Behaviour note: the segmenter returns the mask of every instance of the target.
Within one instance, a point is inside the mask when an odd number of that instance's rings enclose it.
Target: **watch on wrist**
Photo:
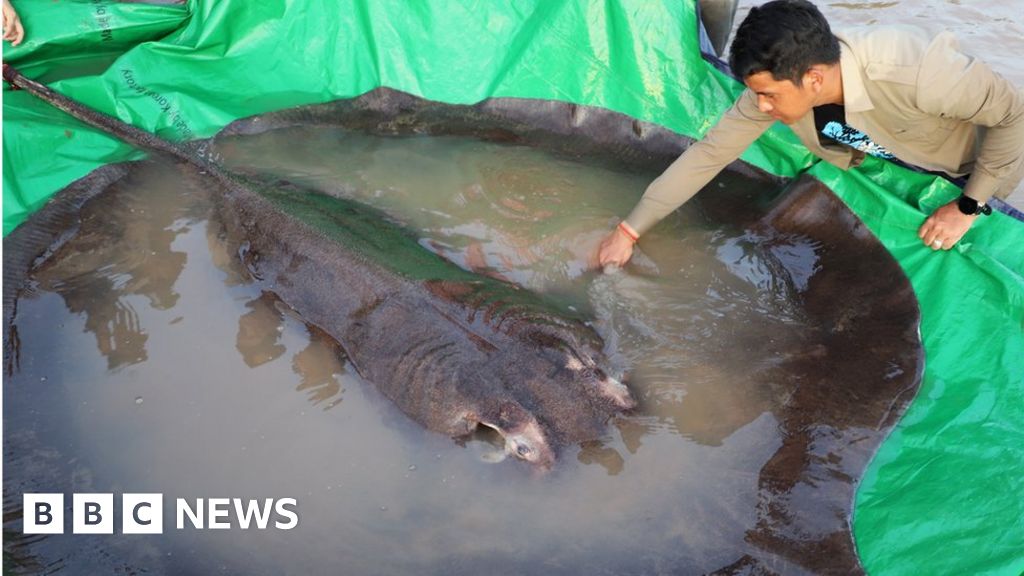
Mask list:
[[[992,211],[991,207],[986,204],[982,204],[970,197],[962,194],[958,200],[958,207],[961,212],[966,215],[977,215],[981,214],[985,215],[989,215]]]

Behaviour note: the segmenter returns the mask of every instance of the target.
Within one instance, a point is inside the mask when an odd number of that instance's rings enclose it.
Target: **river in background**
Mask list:
[[[292,531],[166,531],[160,536],[22,537],[8,559],[29,574],[63,566],[71,573],[98,573],[120,567],[160,574],[243,573],[451,574],[472,572],[598,574],[709,571],[741,561],[752,548],[746,537],[762,521],[759,471],[781,446],[784,426],[778,416],[792,399],[771,368],[807,347],[808,321],[793,296],[792,280],[781,277],[747,231],[709,224],[695,202],[651,235],[630,274],[594,275],[585,262],[598,240],[651,177],[581,165],[531,149],[456,138],[384,138],[328,128],[297,128],[223,142],[217,150],[232,167],[269,172],[300,184],[372,203],[421,235],[423,245],[468,268],[572,299],[590,313],[643,408],[610,423],[605,438],[564,450],[554,472],[539,478],[517,460],[494,463],[493,438],[481,437],[458,442],[415,425],[353,371],[340,348],[248,281],[235,255],[226,248],[203,183],[171,167],[148,164],[90,203],[82,213],[82,231],[33,276],[32,290],[19,304],[20,369],[4,383],[5,492],[163,492],[167,507],[178,497],[296,497],[301,525]],[[816,246],[796,239],[782,248],[813,275]],[[820,455],[827,475],[853,479],[858,475],[841,456]],[[5,514],[20,519],[20,498],[5,499]],[[861,435],[856,423],[834,434]]]
[[[863,26],[869,27],[896,24],[918,26],[934,32],[950,30],[959,38],[964,51],[984,61],[1019,88],[1024,89],[1024,68],[1020,56],[1024,51],[1024,5],[1018,0],[996,0],[983,2],[974,0],[899,0],[893,1],[875,0],[815,1],[834,29],[839,30]],[[753,6],[761,5],[764,0],[739,0],[735,21],[734,30]]]

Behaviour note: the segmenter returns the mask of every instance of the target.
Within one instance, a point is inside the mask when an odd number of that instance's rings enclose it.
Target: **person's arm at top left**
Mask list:
[[[1024,160],[1024,93],[1007,80],[994,72],[984,63],[960,52],[952,34],[937,38],[929,50],[918,83],[918,106],[925,112],[938,116],[963,120],[987,128],[982,140],[974,169],[962,193],[982,204],[1001,191],[1011,192],[1016,184],[1014,176],[1020,173],[1020,165]],[[954,201],[938,208],[919,229],[919,237],[928,245],[941,240],[943,249],[951,249],[970,228],[978,216],[962,214]]]
[[[9,0],[3,0],[2,15],[3,39],[10,42],[12,46],[16,46],[21,43],[25,35],[23,26],[17,13]]]

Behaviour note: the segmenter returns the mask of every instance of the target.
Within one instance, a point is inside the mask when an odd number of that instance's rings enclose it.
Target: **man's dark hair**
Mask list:
[[[733,72],[741,79],[760,72],[769,71],[776,81],[789,80],[798,86],[802,86],[802,77],[814,64],[836,64],[840,58],[840,49],[838,40],[832,33],[827,21],[815,5],[806,0],[774,0],[752,9],[740,25],[731,46],[729,62]]]

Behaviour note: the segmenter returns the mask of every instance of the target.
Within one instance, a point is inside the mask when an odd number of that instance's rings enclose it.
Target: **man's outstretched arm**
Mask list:
[[[598,252],[599,265],[623,265],[630,259],[636,240],[666,216],[691,198],[726,166],[733,161],[774,122],[774,118],[758,110],[756,94],[747,89],[702,140],[693,144],[656,179],[650,184],[627,218],[601,242]]]

